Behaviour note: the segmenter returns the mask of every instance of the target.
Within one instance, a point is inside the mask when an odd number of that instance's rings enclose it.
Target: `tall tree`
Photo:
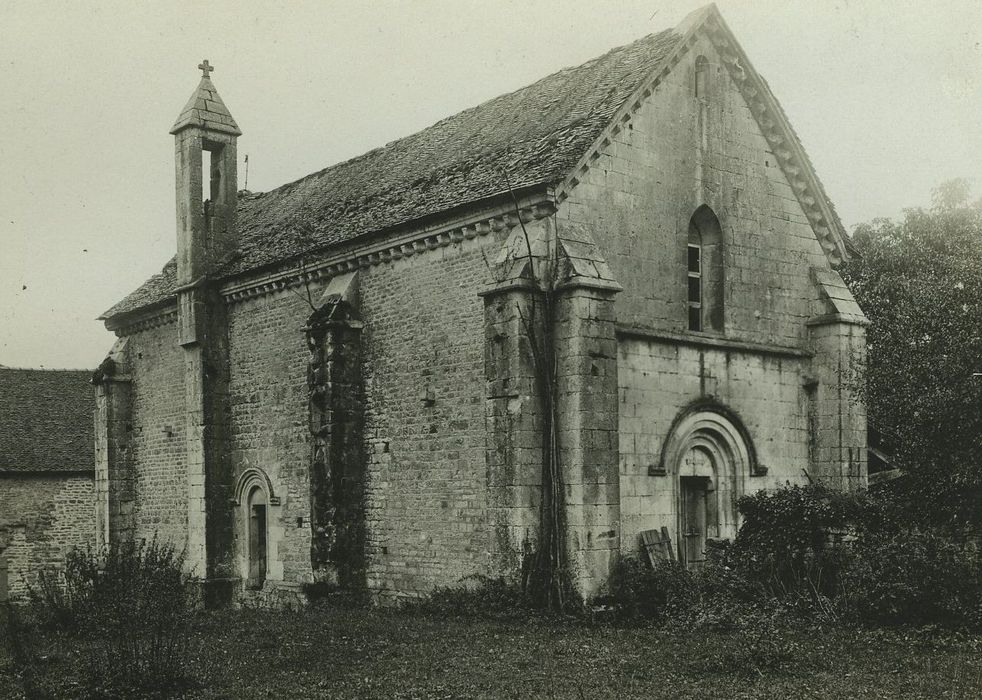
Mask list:
[[[931,209],[906,209],[902,221],[880,219],[858,226],[851,241],[859,253],[840,272],[870,319],[866,395],[871,425],[890,435],[896,449],[895,458],[906,475],[889,486],[901,506],[921,521],[955,527],[966,525],[982,526],[982,200],[969,202],[970,189],[966,180],[948,181],[935,190]]]

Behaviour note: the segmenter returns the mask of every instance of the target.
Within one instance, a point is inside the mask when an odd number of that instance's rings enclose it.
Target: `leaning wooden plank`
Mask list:
[[[672,561],[676,561],[675,551],[672,545],[672,542],[667,527],[663,526],[661,528],[661,538],[668,553],[668,559]]]
[[[649,565],[654,566],[655,561],[673,560],[675,554],[672,552],[670,539],[666,539],[666,532],[660,532],[656,530],[647,530],[639,533],[639,538],[641,542],[642,548],[647,556]]]

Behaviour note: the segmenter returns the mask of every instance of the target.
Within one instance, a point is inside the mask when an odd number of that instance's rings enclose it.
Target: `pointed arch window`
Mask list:
[[[688,330],[699,332],[707,331],[722,332],[724,328],[724,277],[722,247],[722,231],[717,217],[710,207],[704,205],[699,207],[690,219],[688,230],[687,257],[687,300]]]

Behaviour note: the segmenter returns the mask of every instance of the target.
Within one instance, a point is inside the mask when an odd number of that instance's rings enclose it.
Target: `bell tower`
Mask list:
[[[228,382],[229,374],[227,309],[220,293],[220,267],[236,250],[237,157],[236,141],[241,132],[210,80],[212,67],[206,59],[198,66],[204,75],[170,132],[175,137],[176,169],[178,343],[184,350],[185,444],[188,498],[187,527],[187,563],[201,580],[205,605],[218,606],[230,601],[236,582],[231,556],[234,524],[231,506],[232,486],[231,466],[226,448],[229,420]]]
[[[199,84],[170,131],[175,136],[176,156],[177,254],[179,285],[187,285],[210,273],[235,247],[235,222],[237,182],[237,162],[236,141],[241,132],[209,78],[214,68],[205,59],[198,67],[203,74]]]

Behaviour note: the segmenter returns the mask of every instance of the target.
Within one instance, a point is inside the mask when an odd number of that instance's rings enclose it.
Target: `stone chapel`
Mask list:
[[[580,595],[597,593],[617,556],[639,554],[639,532],[666,528],[680,560],[697,566],[709,539],[734,537],[739,523],[735,502],[744,493],[812,480],[847,490],[866,485],[866,417],[855,387],[864,362],[866,319],[834,268],[848,256],[843,227],[789,120],[713,5],[680,24],[441,121],[427,129],[268,192],[238,190],[236,141],[241,131],[216,90],[207,60],[199,84],[174,124],[178,253],[162,270],[101,317],[119,339],[95,376],[97,534],[102,541],[158,536],[184,548],[212,603],[292,591],[321,579],[386,595],[416,595],[474,574],[514,576],[539,535],[544,454],[556,455],[566,550]]]

